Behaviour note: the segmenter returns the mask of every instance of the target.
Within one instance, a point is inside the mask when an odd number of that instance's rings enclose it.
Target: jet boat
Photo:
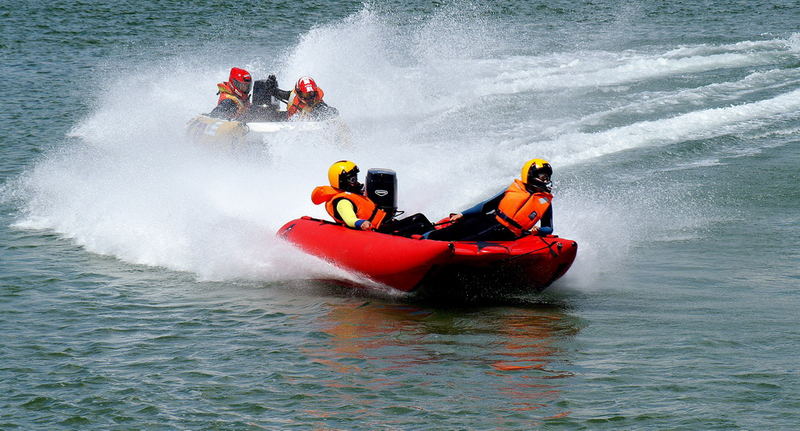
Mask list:
[[[341,147],[349,147],[350,137],[350,130],[338,115],[338,111],[330,107],[311,118],[307,118],[286,120],[286,111],[279,100],[266,90],[266,80],[258,80],[254,84],[252,103],[246,117],[241,122],[217,118],[204,114],[197,115],[188,122],[186,128],[187,136],[194,142],[205,145],[230,149],[249,144],[269,144],[272,138],[279,136],[285,137],[295,133],[301,137],[312,132],[327,134],[333,137],[336,144]]]
[[[373,281],[403,292],[418,292],[430,296],[451,295],[470,296],[509,292],[537,292],[544,289],[566,273],[576,257],[577,242],[551,235],[546,236],[528,235],[513,241],[444,241],[423,239],[420,234],[407,237],[371,231],[360,231],[330,222],[302,216],[285,224],[278,232],[279,236],[310,254],[324,259],[340,267],[357,273]]]
[[[189,121],[186,127],[187,136],[194,142],[201,144],[214,146],[235,147],[244,144],[260,144],[266,142],[271,137],[279,133],[301,133],[317,131],[322,131],[331,126],[334,120],[318,121],[260,121],[248,122],[232,121],[211,117],[201,113]]]
[[[454,241],[426,239],[418,230],[394,231],[387,233],[352,229],[342,225],[305,216],[288,222],[278,231],[277,235],[306,252],[395,290],[405,292],[417,292],[425,296],[440,297],[479,297],[510,292],[539,292],[564,275],[573,263],[577,252],[577,242],[552,235],[527,235],[511,241]],[[396,177],[394,171],[386,169],[369,169],[366,180],[366,195],[392,218],[396,213]],[[423,215],[423,231],[435,228]]]

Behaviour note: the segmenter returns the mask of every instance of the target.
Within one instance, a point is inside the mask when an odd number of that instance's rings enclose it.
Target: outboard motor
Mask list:
[[[275,88],[274,83],[267,80],[255,80],[252,93],[252,104],[258,106],[264,106],[277,109],[280,105],[274,95]]]
[[[280,121],[286,118],[285,113],[279,112],[280,104],[278,100],[274,95],[276,88],[275,83],[268,80],[256,80],[253,85],[252,104],[245,119],[247,121]]]
[[[384,210],[387,214],[386,220],[391,220],[395,215],[397,211],[397,181],[396,174],[393,170],[387,169],[369,169],[366,178],[366,185],[367,197],[375,203],[379,209]]]

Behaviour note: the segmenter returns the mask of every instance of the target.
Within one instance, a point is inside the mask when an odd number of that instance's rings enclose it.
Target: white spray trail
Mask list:
[[[743,45],[683,47],[660,54],[630,52],[583,52],[507,57],[495,53],[516,41],[471,17],[399,26],[367,8],[342,22],[316,28],[305,34],[283,62],[236,64],[250,69],[257,80],[276,72],[281,88],[289,88],[299,75],[311,74],[326,91],[326,100],[341,111],[353,134],[352,146],[340,149],[324,136],[277,136],[270,147],[236,154],[195,147],[183,140],[183,124],[199,112],[207,112],[215,104],[215,83],[224,80],[229,66],[211,58],[183,59],[184,63],[134,67],[136,72],[122,76],[101,94],[91,115],[73,129],[73,141],[50,153],[14,185],[24,211],[18,227],[54,230],[90,250],[130,262],[192,272],[202,279],[233,279],[280,280],[294,278],[342,276],[342,272],[279,241],[273,234],[283,223],[302,215],[325,217],[324,210],[310,203],[311,188],[325,182],[325,170],[335,159],[354,159],[365,170],[370,167],[394,168],[399,174],[401,209],[425,212],[432,219],[462,208],[507,184],[518,173],[519,165],[532,156],[549,158],[558,169],[565,170],[621,151],[709,137],[751,127],[783,115],[796,115],[800,107],[798,90],[764,100],[711,109],[701,107],[682,114],[637,121],[592,132],[580,130],[590,117],[602,129],[606,116],[621,105],[617,102],[586,114],[586,104],[571,93],[674,76],[729,68],[767,65],[793,49],[791,42],[753,42],[754,48]],[[626,211],[620,208],[599,208],[578,191],[566,191],[557,228],[561,235],[579,240],[585,257],[614,235],[615,242],[631,242],[613,226],[597,230],[587,214]],[[547,109],[531,110],[526,100],[532,96],[574,102],[575,111],[546,117]],[[623,103],[656,113],[645,97]],[[799,77],[791,74],[771,81],[775,86]],[[531,138],[545,129],[552,131],[550,139]],[[692,96],[660,95],[678,101]],[[449,55],[436,55],[444,44]]]
[[[565,134],[551,142],[539,142],[523,145],[512,153],[518,157],[523,157],[534,148],[538,151],[561,154],[559,158],[564,165],[574,164],[633,148],[670,144],[692,139],[702,139],[731,133],[741,130],[753,129],[755,125],[768,121],[775,121],[784,116],[796,116],[800,108],[800,90],[795,90],[771,99],[734,106],[696,111],[670,118],[653,121],[645,121],[596,133],[575,133]]]

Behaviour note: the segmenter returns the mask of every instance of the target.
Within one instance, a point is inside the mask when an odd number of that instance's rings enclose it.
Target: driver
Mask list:
[[[353,162],[346,160],[340,160],[331,165],[328,171],[329,186],[318,186],[311,193],[312,202],[317,205],[324,203],[326,210],[337,223],[343,224],[351,228],[363,230],[377,230],[386,216],[386,212],[377,208],[376,204],[364,194],[364,185],[358,182],[359,167]]]
[[[249,100],[252,87],[252,79],[250,73],[244,69],[235,67],[230,70],[229,80],[225,82],[217,84],[219,98],[217,106],[207,115],[228,120],[240,120],[246,116],[250,110],[251,104]]]
[[[552,167],[545,159],[531,159],[522,166],[520,179],[516,179],[505,191],[459,214],[450,215],[451,225],[425,234],[426,239],[443,240],[483,240],[506,241],[516,239],[528,234],[548,235],[552,233],[552,204],[551,184]],[[534,226],[540,222],[540,227]]]

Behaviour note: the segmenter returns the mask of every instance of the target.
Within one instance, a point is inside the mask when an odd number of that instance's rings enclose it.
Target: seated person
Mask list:
[[[548,161],[540,159],[532,159],[524,164],[521,173],[521,180],[517,179],[504,191],[486,201],[482,202],[460,214],[452,214],[450,218],[452,223],[448,226],[425,234],[425,238],[435,240],[484,240],[502,241],[513,240],[531,233],[545,235],[552,233],[551,179],[552,169]],[[536,223],[541,221],[541,227],[535,228]]]
[[[217,84],[219,98],[217,105],[208,115],[212,117],[236,121],[242,120],[247,116],[251,106],[249,99],[252,86],[252,79],[250,73],[243,69],[234,67],[230,70],[229,81]]]
[[[300,77],[292,91],[281,90],[277,88],[277,81],[274,75],[270,75],[267,80],[268,86],[271,90],[273,96],[287,104],[286,119],[301,118],[315,120],[319,120],[334,116],[338,116],[338,110],[326,104],[323,99],[324,95],[323,91],[311,77]]]
[[[358,182],[357,174],[359,170],[356,164],[351,161],[343,160],[334,163],[328,170],[329,186],[318,186],[311,193],[312,202],[317,205],[324,203],[327,211],[336,222],[355,229],[368,230],[378,229],[386,216],[386,212],[378,208],[374,202],[364,195],[364,185]]]

